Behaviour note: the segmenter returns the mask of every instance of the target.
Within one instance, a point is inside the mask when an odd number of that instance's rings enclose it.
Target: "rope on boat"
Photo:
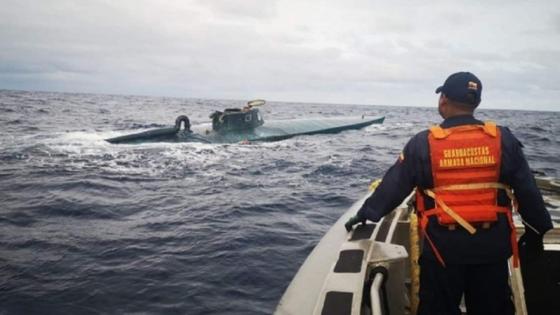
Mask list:
[[[411,314],[416,314],[418,309],[419,301],[419,285],[420,268],[418,262],[420,254],[419,240],[418,229],[418,221],[416,213],[412,211],[409,216],[409,226],[410,248],[410,266],[411,270],[410,275],[411,279],[410,296],[410,300]]]
[[[369,191],[372,192],[378,187],[381,182],[381,179],[377,179],[375,180],[371,183],[369,187]]]
[[[410,248],[410,256],[409,254],[411,271],[410,275],[411,279],[410,296],[410,302],[411,314],[416,314],[418,308],[419,302],[419,286],[420,268],[418,262],[420,254],[420,247],[418,229],[418,219],[416,213],[412,210],[409,216],[409,226]],[[382,179],[376,179],[371,183],[369,187],[369,191],[372,192],[380,185]]]

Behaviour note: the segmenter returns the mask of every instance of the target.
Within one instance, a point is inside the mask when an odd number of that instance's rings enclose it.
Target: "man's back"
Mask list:
[[[482,82],[470,72],[459,72],[449,76],[443,85],[435,90],[439,93],[438,110],[444,120],[439,127],[420,132],[409,140],[398,160],[387,172],[375,193],[366,200],[355,217],[347,224],[347,228],[366,219],[377,221],[395,208],[416,188],[416,206],[419,216],[419,229],[424,239],[423,251],[420,260],[420,303],[418,314],[461,314],[458,307],[463,295],[469,314],[514,314],[508,279],[508,269],[507,260],[518,247],[513,225],[511,211],[512,199],[516,199],[519,212],[527,228],[520,240],[524,252],[530,249],[535,253],[542,252],[542,236],[552,227],[552,223],[522,150],[522,145],[507,128],[484,123],[474,118],[473,113],[481,100]]]
[[[417,187],[421,189],[433,188],[434,184],[428,139],[429,130],[425,130],[412,137],[403,150],[402,157],[389,169],[376,193],[366,201],[364,209],[367,218],[377,220],[389,212]],[[493,261],[511,256],[510,229],[506,215],[500,215],[497,222],[493,223],[491,227],[486,229],[478,229],[474,235],[470,235],[462,228],[451,230],[447,227],[439,225],[435,218],[430,218],[430,223],[427,231],[445,259],[450,262],[477,263],[488,261]],[[522,151],[522,145],[507,128],[499,127],[501,134],[501,165],[499,182],[509,185],[514,189],[519,205],[519,211],[529,224],[540,230],[549,230],[550,218]],[[466,125],[483,125],[483,122],[469,115],[451,117],[443,121],[440,125],[443,129]],[[512,203],[504,190],[498,190],[498,205],[506,207]],[[434,207],[433,199],[426,197],[425,208],[430,209]],[[425,253],[429,257],[434,258],[431,246],[425,246]]]

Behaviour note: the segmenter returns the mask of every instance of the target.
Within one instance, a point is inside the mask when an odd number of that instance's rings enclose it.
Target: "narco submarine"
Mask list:
[[[360,129],[373,124],[382,124],[385,116],[371,117],[340,117],[281,120],[265,122],[258,108],[265,104],[265,100],[254,100],[249,102],[242,108],[229,108],[222,111],[215,111],[209,116],[212,120],[210,124],[191,125],[189,118],[183,115],[176,118],[175,126],[157,129],[106,139],[109,143],[118,144],[133,144],[151,142],[188,142],[211,143],[237,143],[261,141],[277,141],[287,139],[295,136],[321,134],[337,133],[345,130]]]

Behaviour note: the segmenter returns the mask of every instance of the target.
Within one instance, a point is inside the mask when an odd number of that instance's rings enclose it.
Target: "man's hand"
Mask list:
[[[518,242],[519,251],[519,255],[522,263],[527,262],[529,263],[541,257],[544,252],[543,235],[538,234],[530,228],[526,228],[524,234],[520,238]]]
[[[348,232],[349,232],[352,230],[353,226],[361,222],[361,223],[365,225],[366,223],[366,218],[362,217],[358,214],[356,214],[356,215],[352,217],[345,223],[345,227]]]

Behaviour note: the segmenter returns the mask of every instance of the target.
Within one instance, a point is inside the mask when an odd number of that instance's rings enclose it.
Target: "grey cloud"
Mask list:
[[[204,1],[200,0],[134,1],[8,1],[0,12],[0,87],[43,88],[95,92],[226,98],[244,98],[255,94],[279,100],[420,105],[432,105],[435,96],[433,90],[449,73],[460,70],[470,70],[480,75],[489,88],[489,99],[499,105],[500,91],[516,91],[530,86],[533,91],[546,91],[543,95],[558,98],[553,86],[558,80],[558,53],[559,5],[552,3],[551,8],[527,7],[526,2],[514,2],[506,6],[496,1],[475,1],[466,6],[445,1],[431,1],[424,5],[413,6],[407,1],[392,2],[363,0],[337,1],[288,1],[234,0]],[[520,103],[524,96],[516,94]]]
[[[553,28],[555,32],[555,33],[560,34],[560,13],[559,13],[554,16],[552,24],[553,24]]]
[[[197,5],[208,8],[211,12],[219,14],[226,17],[233,18],[246,17],[262,19],[274,17],[277,14],[276,7],[277,0],[269,0],[265,1],[261,0],[210,0],[212,1],[204,0],[196,1]]]

